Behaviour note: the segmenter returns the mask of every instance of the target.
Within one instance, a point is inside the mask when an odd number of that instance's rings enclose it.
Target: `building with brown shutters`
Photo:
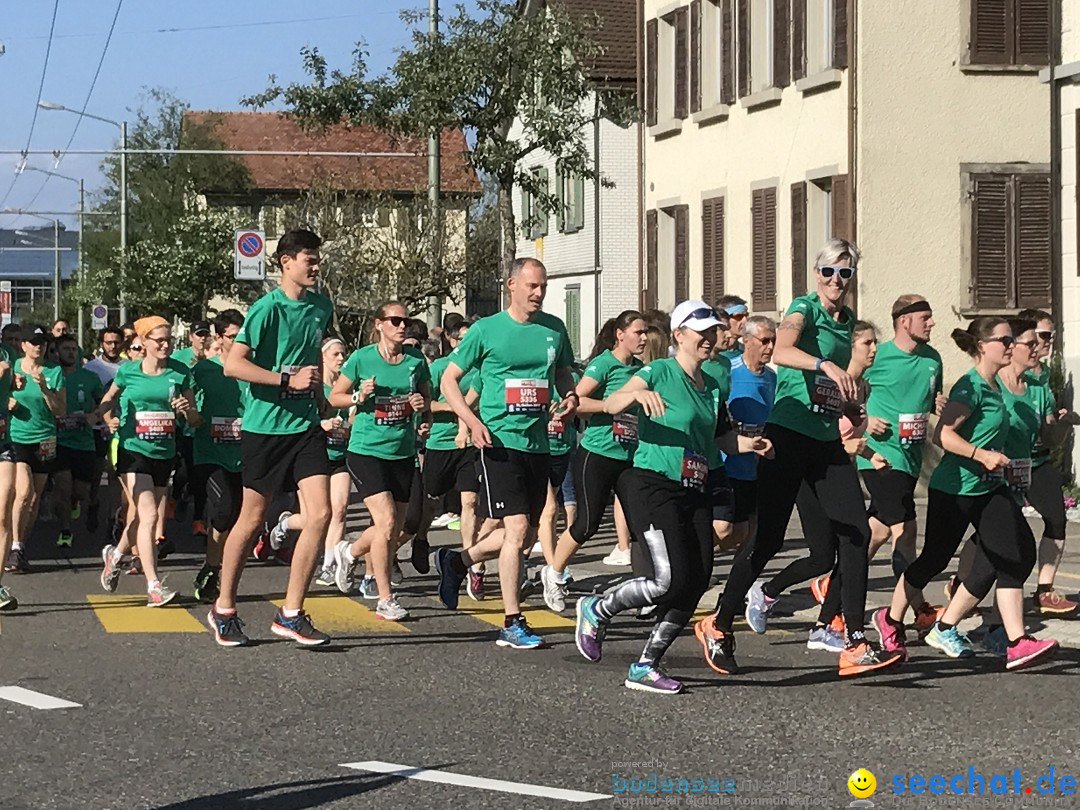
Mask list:
[[[935,343],[946,359],[946,387],[963,371],[964,361],[947,336],[978,313],[1013,313],[1025,306],[1050,306],[1048,94],[1037,73],[1048,61],[1048,3],[1013,0],[942,0],[902,3],[808,0],[643,0],[645,135],[643,305],[667,307],[688,296],[742,294],[758,312],[781,315],[794,297],[813,287],[812,262],[821,245],[833,234],[853,238],[865,254],[857,275],[857,311],[890,335],[890,303],[902,293],[921,292],[934,304],[937,327]]]
[[[641,159],[637,126],[623,127],[601,119],[584,134],[590,156],[604,180],[585,182],[581,177],[563,173],[550,153],[536,152],[527,157],[524,167],[545,179],[553,194],[561,201],[561,208],[550,214],[542,211],[527,195],[519,194],[513,202],[518,229],[517,256],[541,258],[549,270],[549,285],[544,310],[564,319],[577,357],[588,356],[596,334],[605,320],[638,305],[640,232],[638,197]],[[601,87],[633,92],[637,79],[636,37],[637,19],[634,4],[621,0],[559,0],[574,15],[596,14],[600,21],[596,37],[602,52],[588,69],[589,77]],[[546,0],[522,0],[522,13],[542,13]],[[590,111],[596,102],[594,97],[585,102]],[[521,129],[516,121],[510,136]]]

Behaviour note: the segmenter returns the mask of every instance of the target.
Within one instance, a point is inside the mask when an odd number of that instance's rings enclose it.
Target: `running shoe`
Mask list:
[[[386,600],[379,600],[374,614],[380,618],[392,621],[400,621],[409,617],[408,611],[402,607],[394,596]]]
[[[925,636],[934,626],[938,622],[945,611],[944,606],[934,606],[925,602],[915,610],[914,628],[920,637]]]
[[[629,548],[625,549],[620,549],[616,546],[609,554],[602,559],[602,564],[614,567],[627,567],[631,565],[631,553]]]
[[[73,539],[72,533],[67,530],[59,531],[56,541],[57,547],[65,548],[71,548]]]
[[[1058,642],[1054,639],[1039,639],[1026,634],[1016,641],[1008,645],[1006,656],[1006,670],[1019,669],[1053,653],[1058,648]]]
[[[116,546],[109,544],[102,549],[103,570],[100,576],[100,583],[103,589],[108,593],[112,593],[116,590],[121,572],[121,557],[116,554]]]
[[[269,560],[272,554],[272,550],[269,543],[269,533],[265,531],[258,536],[252,552],[254,559],[261,562]]]
[[[544,565],[540,572],[540,578],[543,588],[543,599],[550,610],[556,613],[562,613],[566,607],[567,588],[564,580],[548,565]]]
[[[967,658],[974,656],[974,648],[970,640],[965,633],[955,626],[943,629],[939,623],[935,623],[925,637],[926,644],[945,653],[949,658]]]
[[[434,562],[439,575],[439,584],[438,588],[439,598],[446,608],[450,610],[456,610],[458,606],[459,593],[461,585],[468,572],[459,573],[453,568],[452,561],[455,552],[446,547],[440,547],[435,553]]]
[[[534,649],[543,646],[543,639],[532,630],[523,616],[518,616],[510,626],[502,628],[496,641],[496,646],[509,647],[516,649]]]
[[[470,569],[466,582],[466,590],[469,597],[475,601],[483,601],[485,597],[485,571]]]
[[[446,527],[449,531],[461,531],[461,523],[460,518],[456,518],[448,523]]]
[[[294,514],[288,511],[281,512],[277,522],[270,532],[269,537],[269,543],[272,550],[276,551],[281,548],[285,539],[288,530],[287,525],[287,521]]]
[[[197,519],[192,521],[192,535],[199,537],[208,537],[208,531],[205,523],[202,519]]]
[[[1035,611],[1043,615],[1066,614],[1072,613],[1080,606],[1077,602],[1069,599],[1058,591],[1052,589],[1048,591],[1036,593],[1033,598]]]
[[[748,624],[755,633],[765,634],[768,617],[778,600],[768,597],[763,590],[763,581],[758,580],[752,587],[746,597],[746,606],[745,617]]]
[[[807,643],[807,649],[834,653],[838,653],[842,652],[845,646],[845,641],[844,636],[837,633],[828,625],[812,628],[810,632]]]
[[[194,595],[197,600],[204,603],[212,603],[218,598],[220,587],[220,574],[218,569],[205,564],[195,577],[194,586]]]
[[[316,580],[317,584],[325,586],[332,586],[336,585],[336,579],[335,575],[337,569],[336,562],[332,562],[328,565],[323,566],[317,575]]]
[[[980,642],[982,649],[995,657],[1006,658],[1009,644],[1006,634],[1002,625],[995,625],[987,630],[983,635]]]
[[[838,666],[838,672],[840,677],[854,676],[900,663],[902,659],[901,653],[884,651],[876,643],[862,638],[858,643],[846,647],[841,651]]]
[[[811,593],[816,602],[820,605],[824,603],[827,593],[831,577],[829,573],[816,578],[811,581],[810,588]]]
[[[391,585],[402,585],[404,577],[399,561],[395,559],[392,563],[391,580]]]
[[[453,520],[457,518],[457,515],[447,512],[433,519],[430,525],[431,528],[444,528]]]
[[[374,576],[364,576],[361,580],[358,590],[359,594],[366,600],[377,600],[379,596],[377,581]]]
[[[9,589],[5,586],[0,585],[0,611],[8,612],[16,610],[18,606],[18,601],[11,593]]]
[[[141,561],[138,557],[132,557],[125,573],[125,574],[131,576],[143,576],[143,569]]]
[[[248,644],[250,640],[243,632],[243,623],[235,612],[227,614],[217,612],[213,605],[207,615],[207,622],[214,634],[215,640],[220,646],[229,647],[243,646]]]
[[[88,506],[86,517],[86,528],[92,534],[97,532],[100,527],[100,504],[93,500]]]
[[[81,516],[81,502],[76,502],[70,511],[70,516],[71,520],[78,520]]]
[[[169,603],[177,596],[177,592],[166,586],[163,579],[155,581],[149,585],[147,592],[147,607],[160,607]]]
[[[602,652],[602,645],[606,631],[606,624],[602,622],[595,612],[595,608],[601,598],[597,596],[586,596],[579,599],[576,605],[576,626],[575,639],[578,650],[586,659],[592,662],[597,662],[601,660]]]
[[[355,588],[355,570],[359,560],[350,560],[349,555],[350,543],[346,540],[342,540],[335,545],[334,552],[334,561],[336,566],[335,577],[335,583],[339,591],[344,594],[350,593]]]
[[[679,694],[683,689],[683,685],[678,681],[666,675],[658,668],[650,664],[635,662],[630,665],[627,677],[623,684],[629,689],[660,694]]]
[[[306,612],[302,610],[294,617],[286,617],[283,609],[279,609],[271,626],[271,632],[281,637],[290,639],[302,646],[318,646],[330,643],[331,637],[315,628]]]
[[[4,570],[6,573],[28,573],[31,569],[27,557],[24,550],[20,548],[17,549],[13,548],[9,554]]]
[[[165,538],[159,538],[156,543],[157,553],[157,559],[160,561],[164,561],[168,556],[176,551],[175,545],[172,540]]]
[[[879,635],[882,649],[889,653],[899,653],[902,661],[907,659],[906,634],[904,626],[890,621],[888,614],[888,608],[883,607],[875,611],[872,616],[872,625]]]
[[[715,625],[715,615],[710,615],[695,623],[694,632],[696,637],[702,645],[706,662],[713,670],[720,674],[738,674],[739,668],[735,659],[735,638],[733,633],[719,630]]]
[[[417,536],[413,538],[411,546],[411,563],[416,572],[421,575],[427,575],[430,570],[429,553],[430,555],[430,544],[426,537]]]
[[[291,566],[295,546],[284,546],[273,553],[273,560],[276,564],[286,566]]]

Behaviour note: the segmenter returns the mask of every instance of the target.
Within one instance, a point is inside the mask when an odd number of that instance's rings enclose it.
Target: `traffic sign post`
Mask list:
[[[260,281],[265,279],[265,237],[262,230],[239,229],[235,232],[234,247],[234,277],[238,280],[256,280]]]
[[[94,330],[100,330],[106,328],[108,316],[108,309],[104,304],[94,305],[91,311],[91,328]]]

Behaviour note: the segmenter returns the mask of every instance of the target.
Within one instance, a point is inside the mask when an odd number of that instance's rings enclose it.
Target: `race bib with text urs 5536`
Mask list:
[[[515,379],[505,380],[505,410],[510,413],[539,413],[547,410],[550,401],[548,380],[542,379]]]

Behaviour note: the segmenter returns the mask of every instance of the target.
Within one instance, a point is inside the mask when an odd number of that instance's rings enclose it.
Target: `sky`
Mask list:
[[[26,0],[6,3],[0,33],[4,51],[0,58],[0,207],[63,212],[77,209],[77,184],[29,170],[15,177],[21,149],[63,150],[75,133],[70,149],[107,150],[118,143],[118,128],[74,114],[37,108],[38,98],[54,102],[108,119],[132,121],[149,88],[164,87],[196,109],[240,109],[240,98],[266,89],[269,74],[276,74],[281,83],[304,80],[299,49],[306,45],[317,46],[333,67],[348,69],[356,41],[363,40],[368,45],[370,70],[379,74],[393,63],[396,51],[410,43],[410,30],[398,17],[403,9],[427,8],[426,0],[324,0],[310,5],[281,0],[186,0],[176,3],[153,0],[118,0],[103,0]],[[101,155],[66,155],[57,166],[51,154],[27,156],[27,165],[84,179],[88,195],[103,182],[99,167]],[[41,220],[0,213],[2,227],[41,225]],[[89,102],[85,101],[104,51],[104,58]],[[111,40],[105,48],[114,14],[117,19]],[[73,227],[76,217],[59,217]],[[443,0],[443,14],[449,12],[450,0]]]

